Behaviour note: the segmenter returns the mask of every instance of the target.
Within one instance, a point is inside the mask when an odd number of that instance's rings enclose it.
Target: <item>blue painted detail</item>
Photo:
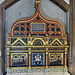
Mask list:
[[[33,60],[32,58],[33,62],[33,66],[43,66],[43,59],[44,61],[43,57],[43,53],[33,53]]]
[[[19,27],[17,27],[13,30],[15,31],[19,31]]]
[[[22,34],[22,36],[26,34],[21,33],[21,34],[18,33],[13,35],[17,36],[21,36]]]
[[[53,28],[52,26],[51,31],[53,31],[54,33],[55,29],[54,26]]]
[[[61,31],[60,28],[57,27],[56,30],[57,32]]]
[[[21,27],[21,31],[25,31],[25,28],[23,27]]]
[[[25,23],[21,23],[21,25],[25,25]]]

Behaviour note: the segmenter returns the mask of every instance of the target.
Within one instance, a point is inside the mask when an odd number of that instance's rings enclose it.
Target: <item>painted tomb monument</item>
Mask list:
[[[7,49],[7,75],[35,75],[37,72],[37,75],[41,74],[41,75],[45,74],[43,75],[71,75],[68,73],[67,60],[67,56],[69,45],[68,47],[67,39],[67,35],[65,34],[65,30],[63,26],[58,22],[54,20],[50,20],[44,17],[41,13],[39,9],[40,0],[36,0],[35,3],[35,5],[36,11],[34,15],[28,19],[20,19],[14,22],[11,26],[10,31],[7,35],[8,36],[7,38],[8,42],[7,40],[7,47],[6,45]]]

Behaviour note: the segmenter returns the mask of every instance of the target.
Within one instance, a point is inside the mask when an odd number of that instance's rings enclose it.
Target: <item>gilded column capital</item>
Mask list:
[[[29,52],[29,55],[31,55],[31,52]]]
[[[65,54],[69,53],[68,52],[68,49],[66,47],[65,49]]]
[[[45,53],[48,54],[48,52]]]
[[[65,35],[65,40],[64,44],[67,45],[67,35]]]

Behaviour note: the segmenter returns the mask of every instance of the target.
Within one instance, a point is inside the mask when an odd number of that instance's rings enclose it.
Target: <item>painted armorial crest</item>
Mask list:
[[[21,73],[36,72],[34,71],[39,72],[46,72],[44,71],[49,72],[62,72],[67,71],[67,59],[68,47],[69,47],[67,43],[67,35],[65,33],[64,27],[58,22],[54,20],[50,20],[44,17],[41,13],[39,9],[40,0],[36,0],[35,3],[36,12],[35,12],[33,16],[27,19],[20,19],[14,22],[11,26],[10,31],[7,35],[7,47],[6,45],[7,49],[7,71],[8,75],[10,73]],[[39,68],[39,71],[38,70]]]

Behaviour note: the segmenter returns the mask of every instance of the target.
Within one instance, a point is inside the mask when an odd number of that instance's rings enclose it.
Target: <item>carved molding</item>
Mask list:
[[[6,9],[18,1],[20,0],[6,0],[1,4],[2,6],[2,7]]]
[[[54,3],[66,12],[69,10],[69,5],[63,0],[49,0],[52,1]]]

